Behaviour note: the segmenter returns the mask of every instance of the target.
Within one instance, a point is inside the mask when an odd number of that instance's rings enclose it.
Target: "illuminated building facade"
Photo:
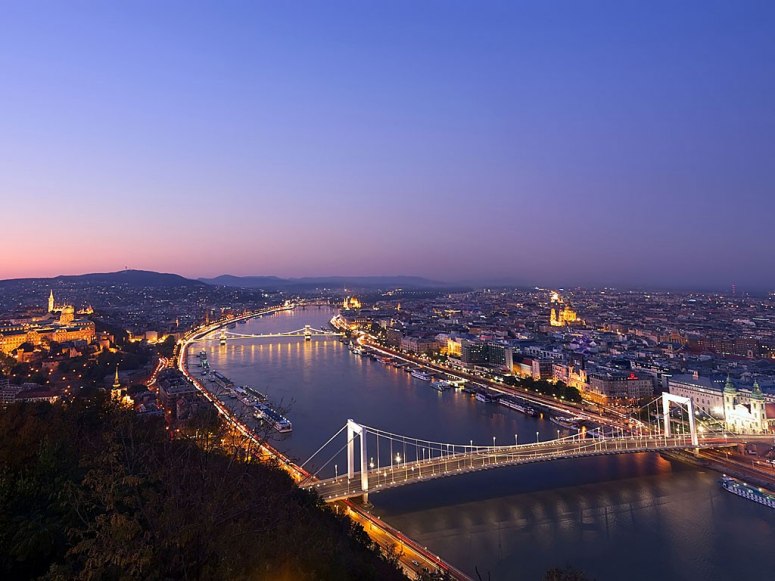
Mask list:
[[[344,299],[342,306],[344,310],[359,309],[363,306],[362,305],[358,298],[354,296],[349,296]]]
[[[0,352],[10,354],[24,343],[29,343],[36,346],[40,345],[44,342],[54,342],[63,343],[71,341],[83,340],[90,343],[97,337],[94,322],[84,319],[76,319],[74,306],[68,305],[56,306],[52,290],[49,296],[47,305],[49,316],[41,320],[30,320],[7,325],[0,325]],[[58,318],[54,315],[59,312]]]
[[[714,386],[712,381],[706,377],[700,377],[696,373],[692,375],[677,375],[669,378],[668,388],[670,393],[676,395],[683,397],[687,397],[691,399],[695,409],[718,419],[724,419],[724,400],[722,391],[718,385]]]
[[[728,376],[722,390],[719,382],[712,382],[709,378],[690,375],[671,377],[669,381],[669,393],[691,398],[696,410],[698,410],[723,421],[726,430],[740,434],[759,434],[772,432],[775,422],[774,404],[771,396],[764,396],[758,383],[754,383],[752,390],[739,390]]]
[[[558,292],[554,291],[551,295],[550,302],[551,306],[550,315],[550,325],[554,327],[561,327],[584,322],[580,319],[579,319],[577,314],[567,303],[566,305]]]
[[[654,382],[652,376],[642,376],[634,372],[600,372],[589,374],[589,386],[583,396],[596,403],[605,404],[613,400],[625,400],[634,401],[652,397],[654,393]]]
[[[753,391],[745,393],[738,391],[728,376],[723,392],[724,406],[724,419],[726,429],[739,434],[760,434],[769,432],[765,399],[758,383],[754,382]]]

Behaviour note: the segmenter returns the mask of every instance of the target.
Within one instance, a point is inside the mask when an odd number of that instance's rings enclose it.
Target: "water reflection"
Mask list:
[[[718,475],[671,463],[655,454],[638,454],[519,466],[437,480],[370,495],[376,511],[391,523],[473,575],[476,566],[493,579],[538,579],[549,566],[572,564],[600,580],[639,579],[713,580],[766,578],[775,566],[775,521],[771,510],[722,492],[716,484]],[[439,393],[402,371],[349,353],[338,340],[317,338],[309,342],[292,338],[234,341],[222,347],[216,339],[204,342],[211,364],[238,383],[251,384],[278,401],[291,402],[288,415],[295,427],[292,435],[276,444],[292,456],[304,460],[350,419],[409,436],[447,442],[490,444],[494,435],[499,443],[525,442],[555,437],[556,426],[545,420],[526,417],[500,406],[481,403],[461,393]],[[279,313],[239,326],[244,333],[280,332],[324,324],[333,313],[325,308]],[[381,466],[390,464],[390,448],[376,453],[376,441],[369,439],[370,457]],[[346,463],[343,452],[320,475],[333,476],[335,462],[342,472]]]

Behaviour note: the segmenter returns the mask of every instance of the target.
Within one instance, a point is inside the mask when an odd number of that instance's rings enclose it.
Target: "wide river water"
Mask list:
[[[549,567],[572,565],[600,581],[672,579],[689,581],[775,579],[775,511],[724,492],[718,484],[719,474],[668,461],[655,454],[632,455],[561,461],[500,469],[425,482],[370,495],[376,514],[470,575],[493,580],[539,580]],[[431,440],[464,444],[512,444],[516,437],[520,443],[555,437],[557,426],[543,419],[531,418],[498,405],[482,403],[461,392],[440,393],[401,370],[352,354],[337,339],[243,339],[220,346],[216,337],[196,344],[190,354],[206,349],[211,366],[239,384],[249,384],[283,406],[293,424],[293,433],[278,438],[272,443],[291,457],[304,461],[351,418],[374,428]],[[231,330],[246,334],[291,331],[309,324],[320,329],[336,312],[329,308],[307,308],[254,319]],[[318,468],[346,444],[344,432],[313,460]],[[324,477],[346,472],[346,460],[342,451],[319,473]],[[379,449],[383,467],[392,452]],[[370,456],[375,457],[375,441],[369,440]]]

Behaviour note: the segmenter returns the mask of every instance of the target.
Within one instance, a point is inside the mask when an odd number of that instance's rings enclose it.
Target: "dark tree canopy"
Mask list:
[[[8,579],[44,576],[57,578],[159,579],[164,578],[216,579],[402,579],[396,568],[381,557],[361,527],[327,509],[317,495],[299,489],[281,469],[228,453],[219,444],[222,433],[198,438],[170,440],[161,420],[139,418],[132,412],[115,408],[106,398],[99,396],[67,403],[13,405],[0,413],[0,577]]]

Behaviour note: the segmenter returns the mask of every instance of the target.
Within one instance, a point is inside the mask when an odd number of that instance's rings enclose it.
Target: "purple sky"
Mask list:
[[[0,278],[139,268],[202,276],[222,274],[331,275],[410,274],[445,280],[496,280],[527,284],[607,284],[775,288],[775,3],[747,1],[476,2],[393,0],[386,2],[36,2],[2,2],[0,14]]]

